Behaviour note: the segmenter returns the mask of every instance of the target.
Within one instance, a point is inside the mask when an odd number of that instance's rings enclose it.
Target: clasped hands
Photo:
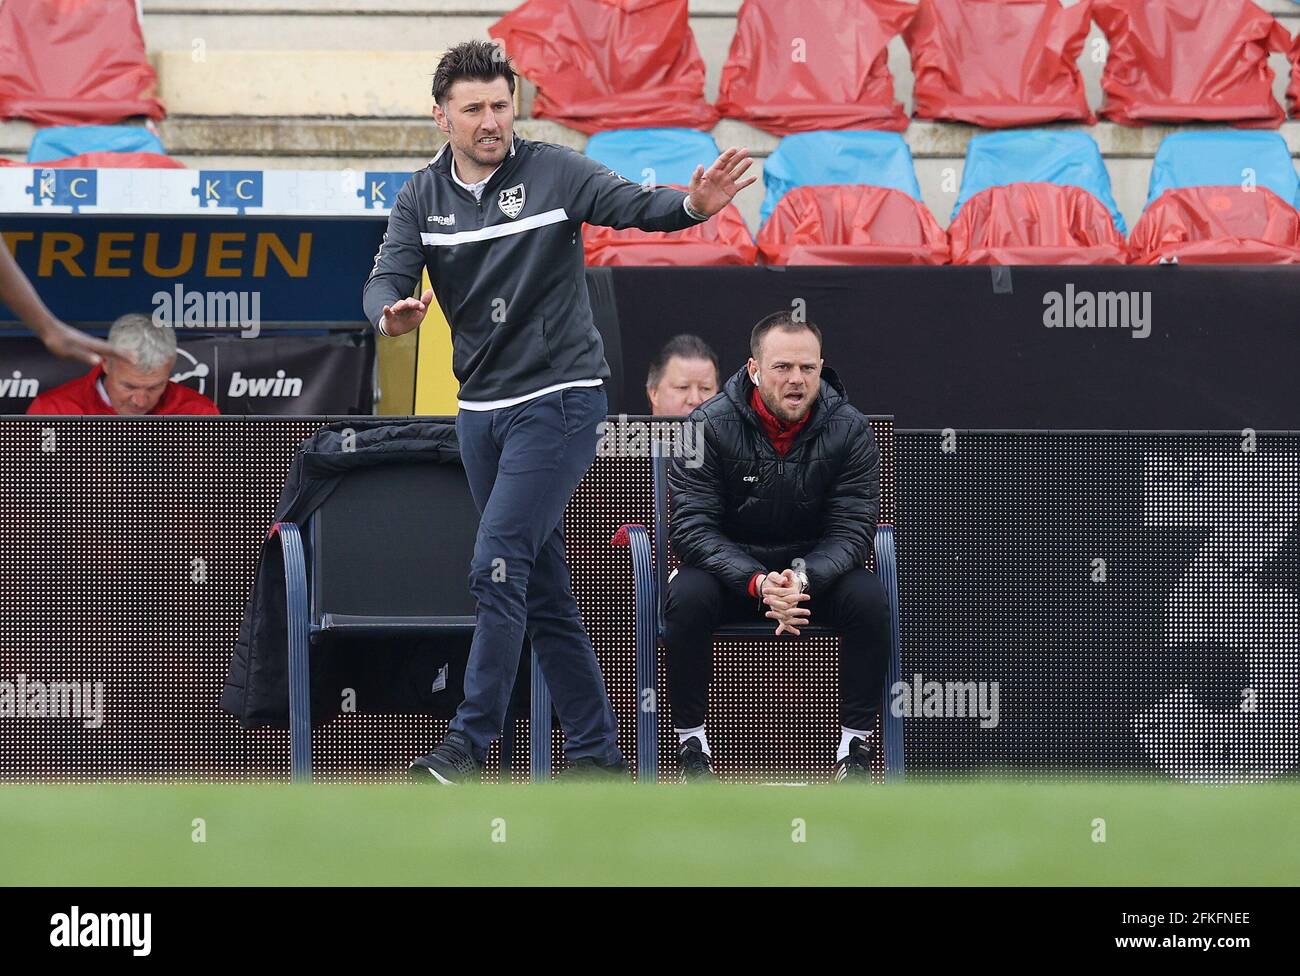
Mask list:
[[[792,569],[787,569],[779,573],[771,572],[759,583],[759,591],[764,604],[768,607],[764,617],[777,621],[775,636],[786,632],[799,636],[799,627],[810,624],[810,608],[799,605],[811,599],[810,594],[801,592],[801,586]]]

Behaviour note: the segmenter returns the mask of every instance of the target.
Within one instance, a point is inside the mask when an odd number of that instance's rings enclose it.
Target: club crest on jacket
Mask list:
[[[498,207],[507,217],[514,219],[520,214],[524,206],[526,197],[525,188],[522,183],[514,187],[502,190],[498,197]]]

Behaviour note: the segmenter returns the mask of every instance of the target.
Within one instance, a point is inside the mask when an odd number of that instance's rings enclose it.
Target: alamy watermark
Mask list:
[[[1064,292],[1050,291],[1044,295],[1043,325],[1048,328],[1109,329],[1113,328],[1130,330],[1131,338],[1142,339],[1151,335],[1152,293],[1148,291],[1117,291],[1095,292],[1075,289],[1072,283],[1065,286]]]
[[[19,673],[14,681],[0,679],[0,719],[69,719],[80,720],[86,729],[99,729],[104,723],[104,683],[100,681],[46,681],[29,679],[25,674]]]
[[[188,290],[178,283],[172,290],[155,292],[151,298],[153,306],[152,321],[156,327],[218,329],[239,330],[241,338],[256,338],[260,332],[260,291],[198,291]]]
[[[74,904],[67,913],[62,912],[51,915],[49,943],[53,947],[85,948],[90,947],[119,947],[131,949],[133,956],[140,957],[151,955],[152,913],[105,913],[83,912]]]
[[[978,718],[981,729],[997,727],[1000,722],[1000,683],[996,681],[926,681],[920,673],[913,673],[911,682],[899,680],[890,687],[892,713],[895,717],[918,718]]]
[[[702,467],[705,443],[702,423],[689,421],[629,421],[627,414],[620,414],[615,421],[602,421],[597,429],[601,438],[597,445],[597,457],[662,457],[683,458],[686,468]]]

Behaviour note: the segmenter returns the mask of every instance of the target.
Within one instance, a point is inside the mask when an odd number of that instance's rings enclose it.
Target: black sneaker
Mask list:
[[[858,737],[851,738],[847,756],[837,761],[834,767],[834,782],[854,780],[869,784],[873,782],[871,766],[876,750],[874,742]]]
[[[679,757],[681,772],[681,779],[683,783],[716,780],[716,775],[711,767],[711,756],[703,751],[701,740],[697,737],[691,735],[681,746]]]
[[[468,740],[458,732],[450,732],[432,752],[413,761],[408,768],[409,777],[419,782],[443,785],[458,785],[480,781],[481,766],[473,757]]]
[[[587,781],[616,782],[628,780],[628,767],[622,759],[613,764],[602,764],[592,757],[581,757],[570,761],[566,769],[559,775],[563,781]]]

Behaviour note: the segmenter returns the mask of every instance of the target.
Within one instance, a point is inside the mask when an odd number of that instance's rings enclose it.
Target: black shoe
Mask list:
[[[703,751],[701,740],[697,737],[691,735],[681,746],[679,757],[682,783],[716,780],[716,775],[711,767],[711,756]]]
[[[592,757],[581,757],[570,761],[566,769],[559,775],[563,781],[588,781],[611,782],[627,781],[628,775],[628,767],[622,759],[613,764],[602,764]]]
[[[445,785],[458,785],[480,781],[481,766],[473,757],[468,740],[458,732],[450,732],[432,752],[413,761],[408,768],[408,775],[415,781]]]
[[[873,782],[871,766],[876,750],[872,741],[855,736],[850,742],[848,753],[846,757],[837,761],[834,768],[834,783],[853,780],[869,783]]]

